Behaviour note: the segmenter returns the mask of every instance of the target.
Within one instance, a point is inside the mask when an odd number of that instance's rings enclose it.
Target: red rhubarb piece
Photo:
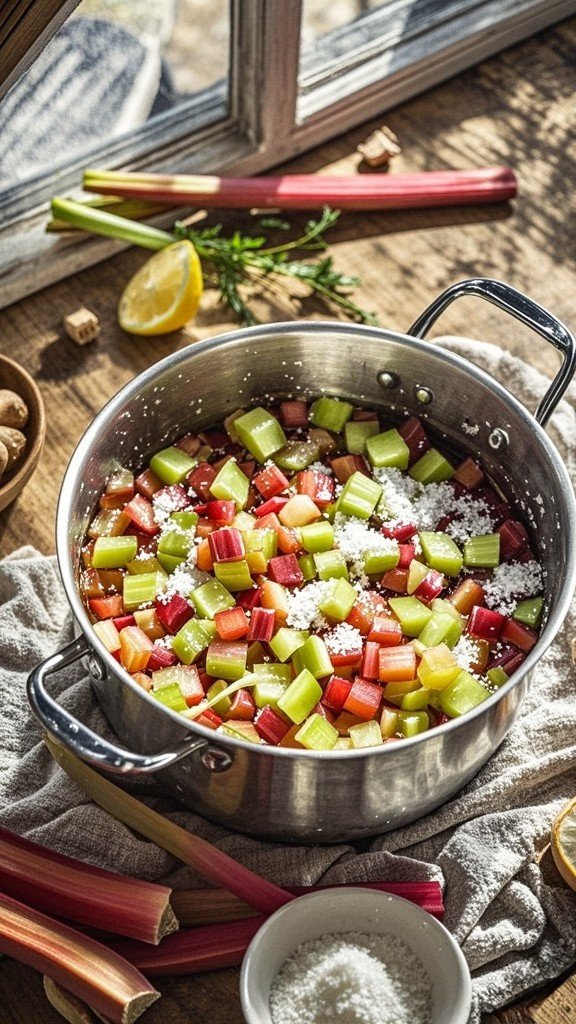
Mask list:
[[[116,628],[119,631],[127,626],[131,626],[135,625],[135,619],[133,614],[127,614],[114,618],[113,622]]]
[[[380,594],[374,591],[365,591],[359,600],[355,602],[346,620],[346,622],[359,630],[363,635],[367,635],[370,631],[376,615],[386,610],[388,607],[386,599]]]
[[[214,621],[219,637],[223,640],[234,640],[246,637],[250,629],[250,623],[243,607],[235,606],[234,608],[226,609],[216,613],[214,617]]]
[[[190,433],[187,433],[180,438],[175,442],[175,446],[183,451],[192,458],[196,456],[202,446],[202,442],[199,437]]]
[[[197,705],[204,699],[205,693],[196,666],[191,665],[187,666],[183,666],[178,679],[178,685],[188,707],[193,707]]]
[[[375,680],[379,678],[379,655],[380,647],[378,643],[374,641],[366,641],[364,648],[361,667],[361,675],[363,678]]]
[[[399,544],[403,544],[411,539],[418,531],[416,525],[412,523],[401,523],[393,526],[382,525],[381,531],[387,538],[397,540]]]
[[[113,595],[106,597],[89,599],[89,605],[90,611],[100,619],[107,619],[120,616],[123,610],[123,601],[121,595]]]
[[[208,728],[215,730],[223,723],[223,719],[212,709],[208,708],[200,714],[195,720],[197,724],[202,725]]]
[[[337,714],[341,714],[352,687],[352,681],[344,679],[334,674],[326,685],[321,702],[328,708]]]
[[[345,484],[350,477],[356,472],[360,472],[368,476],[370,475],[366,461],[361,455],[352,455],[348,455],[338,456],[331,461],[331,467],[339,483]]]
[[[252,721],[256,711],[254,700],[249,690],[245,688],[241,688],[233,696],[230,707],[225,716],[225,720],[235,720]]]
[[[424,603],[429,603],[440,595],[445,585],[445,579],[443,575],[436,570],[430,569],[418,586],[413,595]]]
[[[382,687],[376,683],[358,676],[356,676],[344,705],[344,710],[365,721],[373,719],[377,714],[382,698]]]
[[[407,569],[415,556],[415,545],[407,543],[399,544],[399,560],[396,568]]]
[[[420,421],[417,417],[411,417],[397,428],[399,432],[410,451],[409,465],[411,465],[420,458],[432,446]]]
[[[409,644],[393,647],[381,648],[379,654],[379,679],[384,682],[403,681],[413,680],[416,676],[416,654],[414,648]]]
[[[506,623],[502,631],[501,636],[502,640],[512,644],[523,651],[528,652],[533,648],[538,639],[538,633],[529,627],[513,619],[509,619]]]
[[[207,502],[206,513],[207,518],[218,525],[230,525],[233,521],[236,515],[236,505],[234,501],[222,500],[215,500]]]
[[[333,501],[334,495],[334,479],[326,473],[316,470],[305,470],[298,472],[296,479],[296,489],[298,494],[307,494],[311,499],[320,509],[324,509]]]
[[[255,587],[238,593],[236,598],[237,604],[246,610],[252,610],[260,603],[261,595],[261,591],[260,587]]]
[[[461,615],[468,615],[475,605],[483,606],[485,599],[485,593],[482,587],[471,579],[467,579],[462,581],[448,598],[450,602]]]
[[[213,467],[207,463],[202,463],[189,473],[186,479],[187,485],[199,496],[202,501],[207,502],[212,498],[210,488],[217,474]]]
[[[295,554],[285,554],[270,559],[267,572],[269,578],[275,582],[283,585],[288,588],[293,588],[299,586],[303,583],[304,578]]]
[[[170,512],[175,511],[181,511],[189,507],[192,503],[185,487],[179,484],[165,486],[155,493],[153,499],[153,507],[157,502],[160,508],[169,508]]]
[[[471,457],[467,457],[456,469],[452,479],[468,490],[475,488],[481,484],[484,479],[484,472],[476,461]]]
[[[245,553],[245,549],[243,539],[239,530],[234,528],[225,527],[209,534],[208,540],[212,557],[214,562],[225,563],[237,561],[243,558]]]
[[[164,647],[155,644],[147,664],[148,671],[156,671],[163,668],[169,667],[177,663],[178,659],[172,651]]]
[[[247,638],[249,642],[257,641],[266,642],[270,640],[274,634],[275,626],[275,613],[274,609],[256,607],[252,611],[248,636]]]
[[[502,560],[511,560],[517,558],[529,543],[529,537],[522,523],[508,518],[497,530],[500,536],[500,555]]]
[[[124,507],[124,512],[134,524],[138,531],[148,536],[151,536],[159,532],[159,527],[154,517],[154,510],[151,503],[139,493]]]
[[[284,721],[271,707],[267,705],[259,712],[254,720],[254,725],[259,736],[267,742],[273,745],[278,745],[284,737],[291,727],[291,724]]]
[[[376,410],[364,409],[355,409],[352,416],[352,420],[357,422],[362,421],[379,421],[379,416]]]
[[[290,498],[277,495],[269,499],[253,510],[253,514],[260,519],[269,515],[276,515],[288,502]]]
[[[383,575],[380,582],[382,587],[399,594],[406,594],[408,585],[408,569],[402,569],[396,568],[389,571]]]
[[[156,612],[157,616],[165,630],[171,634],[177,633],[188,620],[193,616],[194,612],[189,603],[181,595],[175,594],[165,603],[159,600],[155,601]]]
[[[374,641],[381,646],[387,647],[400,645],[403,636],[401,626],[399,621],[386,615],[376,615],[372,627],[368,636],[368,641]]]
[[[308,411],[306,402],[299,400],[293,400],[291,401],[285,401],[280,404],[280,415],[283,426],[289,429],[303,428],[308,426]]]
[[[147,469],[135,478],[135,486],[137,491],[145,498],[150,501],[153,495],[163,487],[162,482],[151,469]]]
[[[498,612],[484,607],[474,606],[471,611],[465,631],[470,635],[491,642],[498,640],[507,621],[506,617]]]
[[[289,481],[277,466],[273,465],[263,470],[253,478],[253,484],[260,494],[265,499],[269,499],[278,495],[289,486]]]

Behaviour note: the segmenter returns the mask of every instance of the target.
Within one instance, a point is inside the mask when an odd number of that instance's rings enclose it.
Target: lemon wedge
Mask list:
[[[560,813],[553,824],[551,845],[553,857],[557,868],[564,880],[572,889],[576,890],[576,797]]]
[[[166,334],[179,329],[195,316],[198,309],[203,290],[203,280],[200,260],[192,243],[188,240],[181,240],[168,245],[149,258],[130,280],[122,293],[118,308],[118,320],[121,327],[129,333],[146,336]]]

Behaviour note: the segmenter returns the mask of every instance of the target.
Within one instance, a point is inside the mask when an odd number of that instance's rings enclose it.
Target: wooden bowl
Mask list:
[[[29,417],[23,432],[28,440],[23,458],[12,470],[0,476],[0,511],[7,507],[17,496],[26,484],[34,472],[43,448],[46,430],[44,405],[40,391],[31,376],[21,365],[4,355],[0,355],[0,389],[9,389],[19,394],[28,407]]]

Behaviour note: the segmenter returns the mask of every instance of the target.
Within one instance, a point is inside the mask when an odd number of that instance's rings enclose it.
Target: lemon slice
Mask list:
[[[118,319],[121,327],[129,333],[146,336],[165,334],[179,329],[196,315],[203,290],[203,280],[200,260],[192,243],[186,239],[166,246],[149,258],[130,280],[122,293],[118,308]]]
[[[576,797],[561,811],[554,823],[552,831],[552,851],[555,864],[564,880],[572,889],[576,890]]]

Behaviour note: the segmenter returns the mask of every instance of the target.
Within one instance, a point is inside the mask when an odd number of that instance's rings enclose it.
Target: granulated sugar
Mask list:
[[[328,935],[303,943],[284,964],[271,989],[270,1006],[273,1024],[383,1024],[431,1024],[432,984],[421,962],[403,941],[394,936],[355,932]]]

